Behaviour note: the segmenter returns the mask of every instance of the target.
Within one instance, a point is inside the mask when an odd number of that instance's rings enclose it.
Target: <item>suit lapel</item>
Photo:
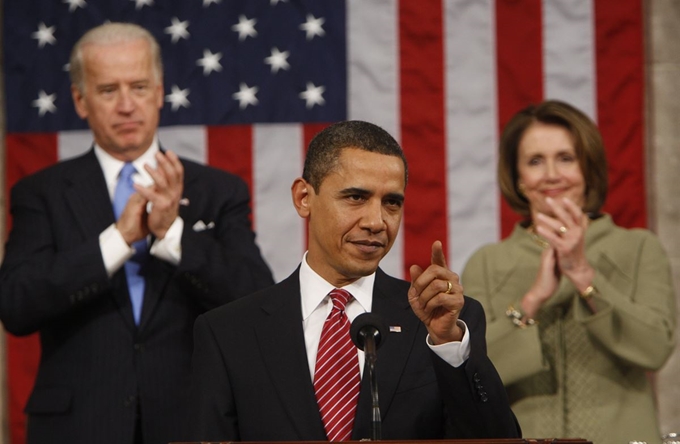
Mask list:
[[[92,148],[86,154],[73,160],[64,180],[64,197],[65,203],[72,213],[76,224],[83,234],[84,238],[97,238],[101,232],[115,221],[111,202],[102,169]],[[126,282],[124,270],[120,269],[111,278],[113,288],[112,297],[119,308],[119,312],[131,329],[135,328]]]
[[[379,399],[381,414],[383,418],[391,404],[408,358],[413,347],[419,331],[423,327],[421,323],[413,313],[406,296],[406,290],[403,282],[387,276],[381,269],[377,269],[373,293],[372,312],[379,315],[389,327],[393,327],[401,332],[390,332],[384,343],[377,352],[377,360],[376,365],[379,393]],[[370,381],[367,373],[362,375],[362,383],[356,419],[352,439],[356,440],[370,437],[371,407]]]
[[[299,272],[297,271],[277,286],[277,293],[262,306],[264,319],[256,330],[257,341],[264,361],[282,404],[287,406],[287,413],[302,440],[326,440],[326,437],[315,396],[307,359],[302,321],[299,280]]]
[[[65,175],[65,191],[64,195],[66,203],[74,215],[74,218],[86,237],[98,236],[105,228],[115,221],[111,203],[103,173],[94,153],[92,148],[88,153],[71,163],[71,170]]]

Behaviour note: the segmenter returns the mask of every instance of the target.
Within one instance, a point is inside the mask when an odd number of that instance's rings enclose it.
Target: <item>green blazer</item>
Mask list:
[[[599,444],[617,444],[634,441],[660,442],[653,392],[647,372],[657,370],[664,364],[674,347],[675,299],[668,258],[658,240],[651,232],[641,229],[628,230],[618,227],[605,215],[591,222],[586,234],[586,256],[596,272],[593,284],[599,291],[594,297],[599,311],[593,315],[570,281],[563,277],[555,294],[541,309],[536,318],[538,325],[520,328],[513,324],[506,314],[507,306],[519,307],[519,302],[532,285],[537,274],[542,246],[519,224],[510,237],[500,243],[484,246],[473,255],[466,265],[462,277],[465,292],[481,302],[488,317],[487,339],[489,355],[505,384],[511,404],[526,438],[583,437]]]

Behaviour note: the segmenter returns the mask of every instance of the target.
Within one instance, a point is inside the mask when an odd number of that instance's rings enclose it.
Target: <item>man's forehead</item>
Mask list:
[[[364,190],[372,193],[380,189],[384,191],[388,187],[393,192],[402,192],[405,185],[404,166],[401,157],[360,150],[346,150],[341,156],[337,165],[329,173],[328,178],[334,176],[333,180],[343,189],[349,189]]]

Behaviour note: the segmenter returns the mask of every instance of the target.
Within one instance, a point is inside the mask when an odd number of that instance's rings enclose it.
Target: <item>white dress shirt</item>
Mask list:
[[[109,276],[113,275],[135,252],[134,248],[126,243],[121,234],[114,223],[105,229],[99,236],[99,242],[105,267]],[[178,215],[163,239],[156,239],[150,249],[151,254],[174,265],[180,264],[181,256],[181,237],[183,229],[183,221]],[[95,143],[94,150],[98,161],[102,169],[111,201],[114,195],[120,173],[125,163],[113,157]],[[154,183],[152,178],[144,168],[145,164],[155,169],[157,165],[155,154],[160,150],[156,136],[148,150],[132,162],[137,172],[133,176],[134,182],[148,187]]]
[[[332,303],[328,294],[335,288],[314,271],[306,262],[307,253],[305,253],[302,260],[299,274],[300,282],[302,313],[304,335],[310,373],[313,382],[316,357],[324,322],[332,310]],[[371,311],[375,272],[354,282],[342,288],[352,294],[353,298],[346,306],[345,311],[351,323],[359,314]],[[434,352],[452,366],[457,367],[463,364],[469,356],[470,350],[468,328],[462,320],[458,320],[459,326],[464,330],[463,340],[440,345],[432,345],[428,335],[426,343]],[[360,370],[363,375],[364,359],[364,353],[357,348]]]

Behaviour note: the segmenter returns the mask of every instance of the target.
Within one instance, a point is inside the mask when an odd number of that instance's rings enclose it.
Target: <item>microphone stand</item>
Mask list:
[[[379,404],[378,387],[377,373],[375,370],[375,364],[377,360],[375,338],[374,334],[378,332],[375,329],[373,334],[365,335],[364,339],[365,363],[365,367],[368,371],[368,375],[370,384],[372,403],[371,440],[376,441],[381,440],[381,417]]]

